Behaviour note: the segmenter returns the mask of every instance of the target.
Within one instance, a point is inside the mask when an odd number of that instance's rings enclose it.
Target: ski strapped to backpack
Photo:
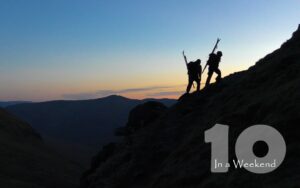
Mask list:
[[[211,54],[215,53],[216,48],[217,50],[218,44],[220,41],[220,39],[218,38],[216,43],[211,53]],[[202,74],[205,70],[208,64],[208,60],[202,72]]]
[[[186,57],[184,51],[182,53],[186,64],[187,70],[188,71],[189,70],[188,67],[188,62]],[[195,83],[192,84],[193,88],[195,87],[194,84]]]

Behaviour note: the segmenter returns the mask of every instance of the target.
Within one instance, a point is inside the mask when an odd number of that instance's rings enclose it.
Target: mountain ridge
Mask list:
[[[182,96],[177,103],[161,116],[131,135],[122,142],[116,143],[109,153],[104,147],[98,156],[106,156],[104,161],[101,157],[97,158],[103,162],[92,162],[91,170],[82,177],[81,188],[136,188],[140,187],[149,188],[216,187],[296,187],[300,186],[300,165],[299,160],[300,154],[299,149],[300,141],[298,136],[300,128],[296,126],[300,119],[300,27],[293,33],[292,38],[283,43],[279,49],[267,55],[247,70],[235,73],[226,77],[219,83],[213,84],[200,92]],[[210,146],[204,142],[204,132],[217,123],[229,125],[230,129],[229,154],[229,161],[236,157],[233,150],[235,141],[241,132],[252,125],[263,124],[273,126],[284,136],[287,146],[287,152],[285,160],[274,172],[262,175],[250,173],[244,169],[230,169],[228,173],[220,174],[214,174],[210,172]],[[125,141],[131,139],[130,143]]]
[[[0,101],[0,107],[5,108],[9,106],[16,105],[16,104],[31,103],[31,101]]]
[[[172,105],[176,101],[171,99],[144,99],[146,100],[131,99],[121,96],[114,95],[103,98],[84,100],[59,100],[15,105],[5,108],[10,112],[27,122],[44,138],[45,142],[49,144],[62,153],[73,160],[81,163],[84,165],[88,164],[92,156],[96,154],[99,148],[105,144],[118,139],[114,135],[114,130],[119,127],[124,126],[127,120],[130,110],[139,104],[149,101],[154,100],[162,102],[168,106]]]

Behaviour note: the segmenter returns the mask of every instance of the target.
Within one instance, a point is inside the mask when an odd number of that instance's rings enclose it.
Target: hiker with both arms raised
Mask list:
[[[188,85],[186,91],[186,93],[189,93],[194,81],[195,81],[197,85],[196,88],[197,91],[200,91],[201,73],[202,74],[201,60],[199,59],[195,60],[197,61],[192,61],[188,63],[186,57],[183,51],[183,55],[187,66],[188,72]]]
[[[216,79],[216,83],[220,82],[221,78],[221,72],[219,68],[219,64],[221,60],[222,54],[222,53],[223,52],[219,51],[215,54],[216,53],[211,53],[209,57],[209,59],[207,63],[207,64],[209,67],[208,72],[208,76],[206,82],[206,86],[205,84],[206,88],[210,83],[211,78],[214,72],[215,73],[218,75]]]

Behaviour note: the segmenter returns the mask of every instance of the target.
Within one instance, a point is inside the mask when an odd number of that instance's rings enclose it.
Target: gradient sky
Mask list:
[[[0,0],[0,100],[24,100],[39,101],[59,99],[80,99],[95,98],[114,94],[118,94],[134,98],[157,97],[176,97],[184,91],[187,78],[185,65],[180,51],[185,50],[189,60],[201,59],[204,65],[217,37],[221,37],[220,49],[224,54],[220,67],[225,75],[238,71],[246,69],[268,53],[280,47],[281,43],[289,38],[300,22],[300,0],[294,0],[201,0],[96,0],[51,0],[47,1],[35,0]]]

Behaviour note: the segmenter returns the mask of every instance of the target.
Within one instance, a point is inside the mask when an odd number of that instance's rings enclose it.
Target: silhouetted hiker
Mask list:
[[[189,77],[188,85],[186,91],[186,93],[189,93],[194,81],[196,82],[197,86],[197,91],[201,90],[200,89],[201,76],[202,72],[201,61],[200,59],[195,60],[197,61],[187,63],[187,59],[183,51],[183,55],[187,66],[188,72],[188,79]]]
[[[211,78],[214,72],[218,74],[217,78],[216,79],[217,84],[221,79],[221,71],[219,69],[219,64],[221,60],[222,54],[222,52],[220,51],[218,51],[217,54],[213,53],[210,54],[209,59],[207,63],[207,64],[209,67],[208,72],[208,76],[206,81],[206,85],[204,86],[208,86],[210,83]]]

